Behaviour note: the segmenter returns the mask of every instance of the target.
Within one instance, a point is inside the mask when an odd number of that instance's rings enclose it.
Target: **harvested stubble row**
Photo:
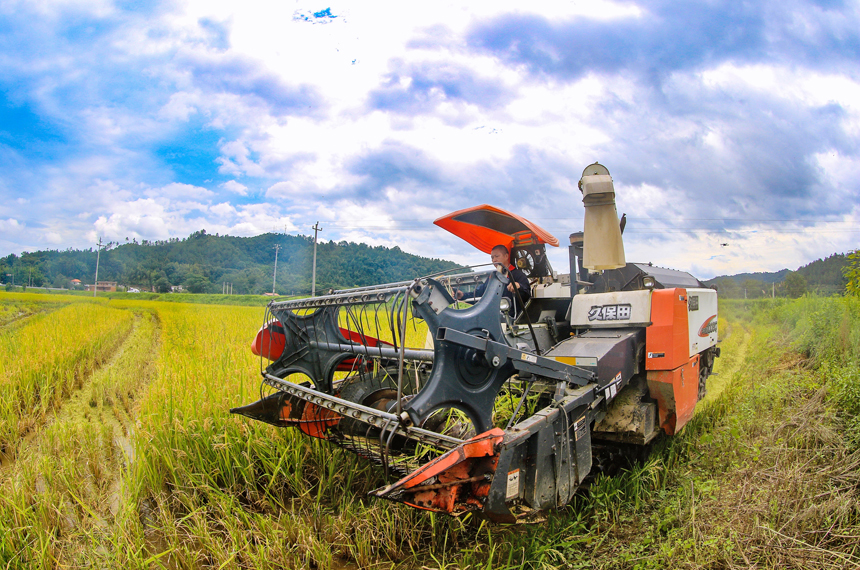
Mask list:
[[[9,456],[14,453],[22,437],[60,405],[87,373],[104,361],[122,341],[131,329],[133,316],[130,312],[92,303],[77,303],[47,314],[37,315],[20,328],[0,335],[0,449]]]

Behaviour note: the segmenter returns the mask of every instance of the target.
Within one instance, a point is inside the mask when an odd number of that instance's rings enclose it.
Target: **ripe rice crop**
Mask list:
[[[508,527],[427,513],[366,497],[366,492],[382,484],[380,469],[328,443],[230,414],[229,409],[258,399],[260,359],[248,347],[264,318],[264,309],[131,300],[89,301],[42,315],[38,310],[0,334],[0,390],[8,390],[9,378],[51,377],[66,388],[46,389],[24,409],[35,434],[12,467],[0,467],[0,567],[268,568],[461,567],[525,568],[564,567],[852,567],[860,564],[856,555],[858,467],[860,440],[858,375],[860,306],[857,299],[804,299],[784,302],[724,303],[719,325],[723,351],[701,410],[678,437],[658,441],[648,459],[613,477],[600,476],[573,503],[533,525]],[[81,348],[104,342],[83,355],[90,363],[70,379],[58,373],[79,365],[44,341],[55,326],[73,331],[62,339]],[[26,333],[35,348],[16,361],[5,341]],[[408,325],[407,346],[423,347],[425,329]],[[392,341],[385,315],[360,317],[367,327],[379,319],[382,339]],[[54,403],[41,410],[44,395]],[[70,409],[84,410],[67,418]]]
[[[311,566],[330,567],[339,559],[351,560],[365,567],[380,559],[399,560],[431,540],[456,544],[454,531],[464,524],[456,519],[437,519],[408,508],[379,501],[367,502],[366,493],[383,483],[379,472],[372,465],[326,442],[312,440],[291,429],[279,429],[227,413],[230,408],[259,399],[259,359],[250,352],[250,343],[264,319],[261,309],[155,303],[161,320],[162,347],[156,362],[156,375],[141,406],[134,488],[139,490],[137,501],[145,515],[141,532],[149,545],[171,544],[170,563],[183,567],[191,565],[252,567],[256,569]],[[408,342],[423,345],[425,334],[414,331]]]
[[[80,302],[80,298],[67,295],[57,295],[47,296],[42,294],[26,293],[11,293],[0,290],[0,331],[14,323],[18,323],[32,315],[56,309],[72,302]],[[85,300],[93,303],[92,297]],[[100,298],[97,302],[103,302]]]
[[[76,303],[50,313],[35,316],[20,328],[0,334],[0,451],[12,455],[21,438],[62,402],[89,371],[103,362],[131,330],[132,313],[93,303]]]

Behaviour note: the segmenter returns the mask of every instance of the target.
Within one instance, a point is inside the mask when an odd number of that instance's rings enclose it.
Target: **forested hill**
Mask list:
[[[705,282],[709,285],[716,285],[722,296],[727,297],[753,298],[772,295],[797,297],[804,292],[809,291],[825,295],[841,294],[845,292],[847,280],[842,270],[850,264],[846,255],[837,253],[825,258],[816,260],[793,271],[786,269],[769,273],[743,273],[730,276],[720,276]]]
[[[231,283],[234,294],[258,294],[271,291],[275,256],[275,245],[279,245],[276,289],[279,294],[309,294],[311,289],[313,242],[312,237],[277,234],[266,234],[249,238],[211,235],[202,230],[184,239],[174,238],[166,241],[114,244],[101,251],[98,281],[115,281],[122,285],[169,290],[170,286],[180,285],[193,292],[221,293],[223,283]],[[316,287],[319,292],[331,287],[356,287],[398,281],[460,267],[452,262],[415,256],[395,248],[333,241],[317,243]],[[30,283],[35,286],[64,287],[73,279],[93,283],[96,266],[96,250],[79,250],[26,252],[19,257],[13,254],[0,259],[0,275],[5,283],[12,280],[5,275],[13,272],[16,285]]]

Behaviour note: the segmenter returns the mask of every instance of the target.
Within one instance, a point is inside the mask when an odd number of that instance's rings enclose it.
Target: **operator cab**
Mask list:
[[[504,245],[511,254],[511,262],[531,280],[553,276],[553,272],[546,254],[546,244],[559,247],[558,239],[542,228],[522,217],[493,206],[484,204],[479,206],[457,211],[437,219],[434,224],[461,238],[480,251],[489,254],[495,245]]]
[[[546,253],[547,244],[558,248],[559,240],[536,224],[520,216],[493,206],[485,204],[452,213],[437,219],[434,223],[466,241],[478,250],[489,254],[495,245],[504,245],[510,251],[511,263],[525,274],[530,283],[531,298],[514,320],[504,299],[501,307],[504,317],[509,344],[532,349],[536,339],[541,351],[569,336],[570,328],[564,320],[570,306],[570,288],[564,284],[566,276],[559,276],[552,268]]]

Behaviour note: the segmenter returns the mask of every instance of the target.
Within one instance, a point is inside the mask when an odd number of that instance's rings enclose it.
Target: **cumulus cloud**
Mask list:
[[[466,104],[486,108],[498,107],[511,100],[514,96],[497,78],[485,77],[477,77],[472,69],[463,66],[425,62],[414,64],[394,62],[395,69],[386,77],[382,86],[369,94],[369,104],[371,108],[405,114],[426,113],[434,112],[442,103],[451,102]]]
[[[11,233],[10,234],[23,229],[23,225],[19,223],[16,219],[10,218],[4,220],[0,218],[0,232],[5,232]]]
[[[186,72],[190,74],[193,84],[208,93],[219,94],[227,93],[241,97],[244,101],[266,106],[268,110],[278,115],[313,114],[320,112],[323,101],[314,87],[306,85],[295,86],[277,74],[265,69],[257,60],[234,54],[219,54],[214,57],[197,52],[188,54],[178,62]]]
[[[245,235],[270,231],[303,231],[320,219],[328,238],[400,246],[408,251],[466,262],[485,259],[432,226],[435,216],[483,201],[520,213],[546,227],[561,239],[581,226],[582,207],[576,183],[584,166],[599,159],[615,177],[620,211],[628,213],[629,257],[707,273],[794,267],[849,246],[855,235],[844,229],[859,221],[860,85],[855,72],[860,53],[860,14],[854,4],[807,2],[716,3],[697,0],[681,6],[662,0],[583,3],[420,4],[396,12],[383,5],[341,6],[309,11],[291,6],[184,3],[131,7],[109,3],[18,4],[0,41],[0,111],[3,115],[0,149],[0,226],[4,247],[18,251],[62,236],[68,246],[87,247],[97,234],[109,239],[181,237],[197,230]],[[550,259],[563,270],[567,254],[559,249]],[[50,227],[50,232],[23,232],[24,228]]]
[[[265,195],[269,198],[293,198],[298,197],[301,193],[301,188],[295,183],[287,181],[283,181],[272,185],[267,190]]]
[[[175,199],[206,198],[210,197],[214,194],[205,188],[183,183],[171,183],[152,192]]]
[[[235,214],[236,210],[233,206],[226,202],[224,203],[220,203],[213,206],[209,207],[209,211],[216,215],[220,217],[226,217]]]
[[[828,68],[853,66],[859,56],[860,14],[845,5],[842,10],[825,10],[813,3],[804,2],[712,3],[704,1],[687,2],[682,6],[662,0],[638,2],[644,11],[638,16],[602,22],[586,17],[564,19],[507,14],[478,23],[469,32],[469,43],[508,63],[523,66],[533,73],[569,80],[591,73],[614,75],[619,72],[632,73],[648,81],[658,81],[675,71],[709,68],[724,61],[743,62],[769,61],[779,64],[786,60]]]
[[[230,192],[241,195],[247,195],[248,191],[248,187],[234,180],[230,180],[226,182],[221,184],[220,187]]]
[[[171,229],[177,225],[181,225],[181,217],[178,212],[170,212],[164,206],[153,199],[148,198],[128,202],[115,204],[113,208],[114,212],[108,216],[104,215],[98,217],[93,225],[98,235],[110,240],[128,237],[159,240],[171,237]]]

